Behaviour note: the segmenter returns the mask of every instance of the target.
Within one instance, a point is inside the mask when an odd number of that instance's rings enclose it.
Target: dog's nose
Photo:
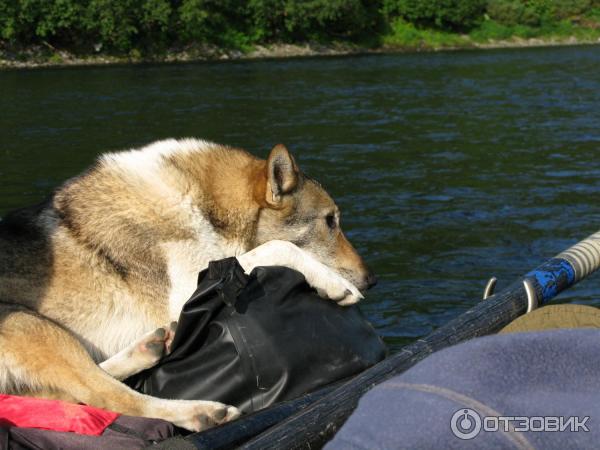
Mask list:
[[[369,273],[366,280],[367,282],[367,288],[370,288],[376,285],[378,280],[374,273]]]

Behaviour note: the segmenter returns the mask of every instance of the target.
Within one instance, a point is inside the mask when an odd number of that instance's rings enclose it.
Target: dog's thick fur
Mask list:
[[[276,145],[265,162],[241,150],[193,139],[160,141],[141,149],[103,155],[87,172],[63,184],[45,204],[9,213],[0,223],[0,392],[68,399],[128,414],[162,418],[194,431],[238,417],[238,410],[216,402],[163,400],[136,393],[119,381],[156,363],[169,348],[181,307],[194,290],[198,272],[207,267],[209,261],[235,255],[247,272],[260,265],[283,265],[300,270],[321,295],[344,304],[354,303],[375,279],[340,230],[338,208],[319,184],[303,175],[285,147]]]

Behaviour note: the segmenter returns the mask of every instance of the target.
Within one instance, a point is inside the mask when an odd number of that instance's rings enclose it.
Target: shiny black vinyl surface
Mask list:
[[[330,301],[321,299],[306,283],[302,274],[283,267],[259,267],[247,276],[234,257],[211,263],[199,276],[198,288],[183,308],[173,344],[173,351],[157,366],[129,379],[129,384],[145,394],[167,398],[213,400],[236,406],[245,412],[257,411],[276,402],[294,398],[320,387],[355,374],[385,358],[386,347],[357,307],[341,307]]]

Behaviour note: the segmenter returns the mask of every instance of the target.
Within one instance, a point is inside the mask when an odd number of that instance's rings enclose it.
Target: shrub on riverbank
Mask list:
[[[291,42],[314,40],[352,39],[375,32],[381,18],[378,3],[367,0],[251,0],[247,1],[225,0],[0,0],[0,37],[5,43],[27,45],[42,43],[85,50],[95,46],[118,52],[127,52],[133,48],[150,49],[172,45],[183,45],[200,42],[235,47],[274,41]]]
[[[516,37],[563,36],[571,35],[592,38],[600,35],[600,0],[245,0],[0,0],[0,49],[20,49],[43,45],[51,51],[64,50],[83,55],[97,53],[135,56],[165,54],[168,49],[202,45],[246,51],[259,44],[316,42],[321,43],[348,42],[360,45],[417,48],[435,48],[469,45],[470,39],[479,42]]]
[[[471,29],[482,21],[486,7],[486,0],[383,0],[383,10],[388,17],[399,17],[410,23],[449,30],[464,30]]]
[[[593,0],[530,0],[526,1],[520,0],[489,0],[487,7],[487,15],[493,20],[504,25],[512,26],[517,25],[523,25],[535,27],[539,26],[543,24],[549,25],[559,23],[566,20],[579,19],[583,16],[588,15],[595,15],[595,7],[600,7],[600,2]]]

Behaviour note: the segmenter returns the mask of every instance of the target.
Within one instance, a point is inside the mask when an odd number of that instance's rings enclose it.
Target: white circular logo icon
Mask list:
[[[453,434],[457,437],[463,440],[468,440],[472,439],[478,435],[481,429],[482,423],[481,418],[477,412],[471,409],[468,408],[464,409],[460,409],[454,413],[451,419],[451,429]]]

